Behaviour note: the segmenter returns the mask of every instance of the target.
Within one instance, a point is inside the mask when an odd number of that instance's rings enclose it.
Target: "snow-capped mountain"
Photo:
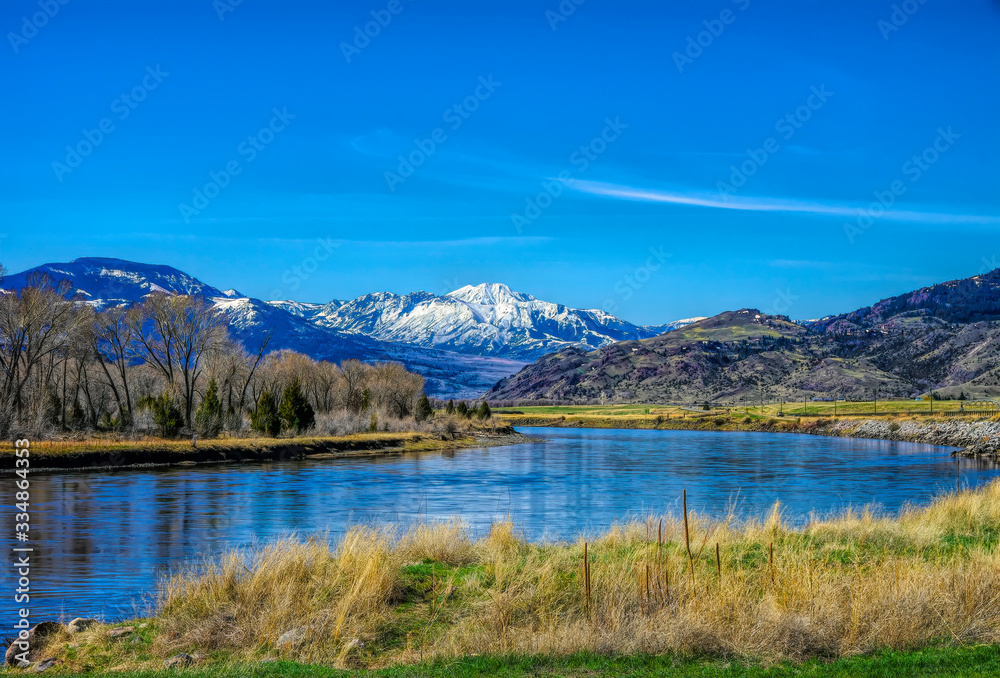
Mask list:
[[[154,292],[160,292],[211,297],[226,297],[231,290],[223,292],[171,266],[136,263],[112,258],[84,257],[65,263],[49,263],[15,274],[8,275],[3,279],[2,286],[8,289],[19,289],[28,284],[30,276],[47,275],[57,282],[67,281],[70,286],[70,293],[99,307],[140,301],[147,295]]]
[[[270,351],[288,349],[336,362],[351,358],[373,361],[397,360],[427,378],[427,393],[444,397],[475,398],[501,379],[519,371],[528,362],[544,354],[570,346],[593,348],[624,340],[647,338],[689,323],[692,319],[651,327],[638,327],[603,311],[574,309],[541,300],[498,283],[465,286],[443,296],[422,292],[401,295],[389,292],[369,293],[354,300],[313,303],[290,300],[265,301],[245,296],[236,290],[215,288],[173,267],[130,262],[120,259],[88,257],[65,263],[50,263],[3,278],[0,288],[21,289],[39,275],[49,275],[54,282],[67,286],[68,294],[101,310],[110,306],[133,304],[153,293],[182,294],[206,297],[226,320],[231,334],[250,351],[256,351],[265,333],[271,332]]]
[[[596,348],[618,341],[648,338],[695,320],[687,320],[662,326],[639,327],[598,309],[582,310],[540,300],[531,295],[515,291],[501,282],[466,286],[442,296],[421,292],[402,295],[386,292],[371,293],[347,302],[333,302],[307,316],[316,324],[387,341],[427,347],[443,348],[471,354],[505,356],[528,360],[568,346]],[[281,306],[289,302],[271,302]]]
[[[336,362],[351,358],[369,361],[397,361],[425,377],[427,394],[441,397],[476,398],[501,379],[520,370],[527,363],[503,358],[475,356],[430,348],[397,344],[342,331],[311,322],[314,317],[336,308],[341,302],[318,304],[291,301],[267,302],[244,296],[234,289],[222,291],[170,266],[151,265],[106,258],[81,258],[68,263],[47,264],[4,277],[0,284],[0,290],[15,290],[29,285],[38,275],[48,275],[55,284],[66,285],[68,294],[100,310],[113,306],[140,302],[151,293],[187,294],[205,297],[226,320],[231,336],[242,343],[248,351],[257,351],[266,332],[272,333],[268,351],[288,349]]]

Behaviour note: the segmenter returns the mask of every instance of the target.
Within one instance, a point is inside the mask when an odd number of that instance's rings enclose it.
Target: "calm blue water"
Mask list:
[[[101,615],[108,619],[132,614],[144,591],[154,590],[158,576],[196,557],[296,532],[339,534],[350,524],[449,519],[458,516],[478,532],[507,515],[532,539],[567,539],[604,530],[613,522],[654,513],[679,512],[681,489],[687,489],[691,509],[723,515],[734,502],[743,515],[760,515],[779,499],[791,520],[875,502],[892,512],[906,503],[924,503],[943,490],[979,485],[1000,475],[995,465],[949,457],[950,447],[787,434],[551,429],[524,429],[545,441],[506,447],[391,457],[136,471],[64,473],[32,477],[32,619]],[[3,572],[4,619],[14,619],[12,568]],[[13,508],[5,518],[8,536],[13,533]],[[7,553],[16,544],[8,538]]]

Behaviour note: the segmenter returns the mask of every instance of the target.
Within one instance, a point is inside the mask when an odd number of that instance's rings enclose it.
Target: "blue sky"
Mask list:
[[[736,0],[613,3],[606,0],[441,2],[436,0],[354,1],[190,0],[119,2],[104,0],[11,0],[0,11],[4,145],[0,146],[0,260],[11,270],[84,256],[111,256],[176,266],[212,284],[257,296],[323,301],[377,290],[445,292],[471,282],[501,281],[542,298],[580,307],[603,307],[633,322],[651,323],[747,306],[804,318],[845,311],[927,283],[972,275],[1000,264],[1000,164],[1000,2],[974,1],[844,2]]]

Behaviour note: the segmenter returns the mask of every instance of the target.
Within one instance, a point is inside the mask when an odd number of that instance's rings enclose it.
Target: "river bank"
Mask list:
[[[767,432],[772,433],[799,433],[840,437],[849,437],[922,443],[959,448],[955,455],[996,459],[1000,445],[1000,422],[988,419],[978,420],[947,418],[918,420],[899,418],[875,419],[859,417],[830,418],[822,417],[764,417],[747,414],[707,414],[665,419],[661,416],[637,417],[498,414],[504,421],[516,427],[558,427],[624,429]]]
[[[207,675],[337,675],[332,669],[421,676],[420,668],[464,666],[482,660],[482,675],[505,675],[504,665],[531,656],[557,674],[583,655],[605,670],[574,669],[585,675],[616,675],[620,662],[666,657],[676,669],[723,661],[729,670],[720,675],[767,674],[767,668],[786,661],[787,675],[802,675],[803,668],[836,660],[861,661],[858,656],[891,653],[902,667],[945,642],[954,657],[1000,641],[1000,612],[995,601],[1000,578],[995,524],[1000,506],[1000,482],[941,497],[927,507],[911,508],[892,518],[855,511],[793,529],[777,512],[764,519],[736,523],[685,512],[620,525],[587,541],[535,543],[520,536],[509,522],[495,524],[486,535],[475,536],[458,523],[418,524],[400,535],[380,526],[356,526],[337,542],[291,538],[223,555],[162,580],[152,616],[107,624],[85,619],[41,625],[35,633],[28,660],[54,674],[156,675],[167,668]],[[314,673],[309,664],[330,667]]]
[[[387,433],[367,433],[330,437],[264,438],[235,438],[200,440],[195,443],[183,440],[147,439],[136,441],[38,441],[30,444],[30,468],[33,473],[84,469],[91,470],[134,469],[164,466],[190,466],[206,464],[265,463],[300,460],[400,454],[516,444],[530,439],[507,425],[443,435],[417,432]],[[0,463],[8,473],[15,473],[15,451],[13,445],[0,446]]]

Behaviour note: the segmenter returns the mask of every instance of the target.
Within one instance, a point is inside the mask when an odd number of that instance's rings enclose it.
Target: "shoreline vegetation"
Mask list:
[[[443,451],[513,444],[526,441],[530,438],[516,432],[508,425],[498,425],[468,427],[443,434],[416,430],[411,431],[358,433],[339,436],[303,436],[288,438],[219,438],[197,441],[156,438],[133,440],[98,439],[31,441],[32,473],[71,470],[96,470],[225,464],[232,463],[260,463],[416,453],[430,451]],[[0,444],[0,460],[9,460],[8,471],[13,472],[15,451],[11,443]]]
[[[513,428],[551,427],[783,433],[797,433],[923,443],[957,448],[954,455],[997,460],[1000,449],[1000,418],[944,412],[933,416],[892,412],[892,402],[882,404],[888,410],[877,419],[865,414],[846,414],[838,417],[780,412],[776,406],[739,410],[729,410],[637,405],[621,406],[531,406],[495,409],[484,420],[439,410],[429,413],[422,422],[397,422],[397,430],[326,435],[314,430],[293,436],[271,437],[223,437],[196,439],[109,435],[78,438],[32,440],[32,469],[42,473],[62,470],[146,468],[160,466],[273,462],[453,450],[524,443],[532,439]],[[0,459],[14,459],[14,445],[0,442]]]
[[[687,512],[617,525],[603,534],[572,542],[534,543],[522,538],[510,522],[495,523],[485,534],[475,534],[459,523],[420,524],[402,534],[389,527],[355,527],[333,545],[326,537],[296,538],[223,554],[164,579],[156,595],[155,611],[145,618],[107,624],[82,619],[38,626],[30,659],[55,674],[157,675],[191,670],[191,675],[354,675],[374,669],[387,676],[434,675],[469,675],[718,675],[838,675],[857,666],[859,675],[993,675],[1000,664],[995,646],[1000,640],[1000,481],[977,489],[943,495],[926,507],[906,509],[893,518],[858,509],[794,529],[777,508],[762,517],[716,519]]]

